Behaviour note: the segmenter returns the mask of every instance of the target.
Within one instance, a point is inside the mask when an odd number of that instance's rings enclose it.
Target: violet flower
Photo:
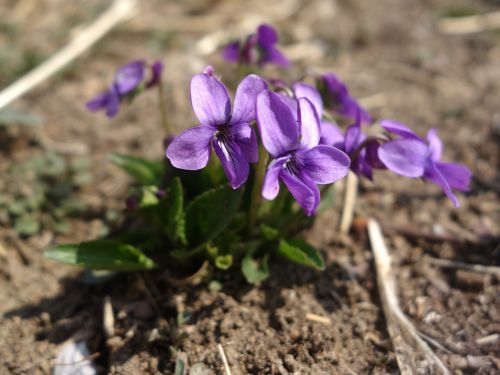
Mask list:
[[[465,192],[469,190],[469,185],[472,174],[470,170],[464,165],[455,163],[445,163],[440,161],[443,147],[442,142],[438,136],[435,129],[429,129],[425,140],[420,137],[405,125],[392,120],[382,120],[381,125],[385,130],[401,137],[395,140],[390,141],[380,146],[378,152],[378,156],[388,169],[402,176],[414,178],[422,178],[431,182],[439,186],[458,209],[459,203],[455,195],[453,194],[452,189]]]
[[[373,176],[373,169],[385,169],[384,164],[379,160],[377,152],[379,145],[378,141],[374,139],[370,140],[362,131],[361,118],[360,113],[356,118],[354,123],[348,126],[344,135],[343,135],[338,127],[334,124],[326,124],[322,129],[322,137],[319,143],[331,145],[338,148],[348,154],[351,159],[351,163],[350,168],[356,175],[365,177],[372,180]]]
[[[266,90],[258,96],[256,109],[257,113],[257,120],[263,145],[274,159],[268,166],[262,190],[262,194],[265,199],[272,200],[279,194],[279,180],[282,180],[290,192],[309,217],[314,214],[320,202],[320,194],[317,184],[330,184],[346,176],[349,168],[350,160],[345,153],[331,146],[319,145],[320,135],[320,123],[316,109],[310,100],[304,97],[298,99],[297,117],[280,95]]]
[[[271,25],[263,24],[258,27],[256,34],[252,34],[248,36],[244,43],[237,41],[232,42],[225,47],[222,52],[223,58],[227,61],[249,65],[257,64],[259,66],[270,63],[287,67],[290,61],[275,47],[278,41],[278,36],[275,30]]]
[[[355,118],[355,122],[347,128],[344,135],[336,123],[327,121],[321,119],[323,112],[323,103],[321,95],[317,89],[310,85],[302,82],[298,82],[291,86],[296,99],[304,97],[308,99],[313,104],[320,119],[320,125],[321,131],[320,144],[333,146],[345,152],[351,159],[350,169],[358,175],[362,175],[372,180],[372,172],[373,168],[384,168],[377,155],[378,142],[374,140],[370,142],[365,143],[367,136],[362,133],[361,124],[361,118],[362,114],[360,111]],[[285,101],[293,111],[297,108],[297,101],[288,96],[282,95]]]
[[[198,170],[204,168],[210,159],[212,146],[219,159],[233,189],[239,188],[247,180],[249,172],[249,163],[254,163],[258,161],[258,146],[255,132],[250,123],[255,120],[255,105],[258,94],[268,86],[263,79],[254,74],[249,75],[242,80],[237,89],[232,114],[230,98],[227,90],[223,83],[213,75],[213,70],[210,66],[201,74],[195,75],[191,81],[191,98],[193,109],[201,125],[188,129],[173,139],[166,151],[166,155],[174,167],[189,170]]]
[[[332,73],[320,75],[317,80],[317,86],[322,95],[325,105],[333,111],[343,116],[355,119],[359,111],[360,114],[361,122],[367,123],[371,123],[372,119],[368,112],[364,109],[362,107],[355,98],[351,96],[347,87],[336,75]]]
[[[136,60],[118,69],[116,73],[113,81],[108,90],[96,96],[85,104],[88,110],[95,112],[104,109],[108,117],[114,117],[118,112],[121,100],[132,96],[134,92],[140,88],[146,74],[146,62],[143,60]],[[160,83],[163,66],[162,61],[156,61],[151,67],[151,79],[144,85],[147,89]]]

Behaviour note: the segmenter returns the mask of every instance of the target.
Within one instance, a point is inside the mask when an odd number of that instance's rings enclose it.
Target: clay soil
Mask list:
[[[466,35],[445,35],[436,28],[440,17],[453,14],[498,11],[498,2],[482,0],[276,1],[147,1],[141,2],[138,17],[115,30],[76,63],[11,106],[42,119],[37,128],[14,125],[0,129],[0,195],[13,183],[12,171],[18,165],[53,150],[67,160],[87,158],[92,180],[72,192],[74,198],[86,206],[82,214],[66,218],[70,229],[63,232],[44,227],[33,236],[19,236],[4,217],[0,233],[0,374],[49,374],[63,342],[76,337],[86,341],[94,361],[103,374],[172,374],[177,359],[211,374],[225,373],[216,344],[223,346],[233,374],[379,374],[399,372],[377,290],[373,259],[366,233],[367,218],[374,217],[381,223],[393,259],[401,307],[447,367],[455,374],[500,374],[500,279],[492,274],[438,266],[430,258],[493,266],[500,266],[500,34],[495,31]],[[294,73],[312,70],[337,72],[370,108],[375,118],[393,117],[408,123],[423,135],[429,127],[437,127],[445,143],[444,159],[468,164],[475,175],[470,193],[460,195],[461,208],[456,210],[435,186],[378,172],[373,183],[362,180],[350,236],[341,235],[338,230],[341,200],[321,215],[305,236],[323,251],[328,267],[320,273],[287,263],[272,263],[272,278],[255,288],[238,278],[216,274],[217,283],[187,288],[172,287],[161,272],[144,275],[126,274],[100,285],[85,284],[82,271],[43,259],[42,250],[51,244],[92,239],[113,228],[113,217],[123,208],[130,179],[105,159],[109,151],[160,158],[163,153],[155,94],[147,92],[112,120],[85,112],[83,102],[102,88],[116,67],[134,58],[162,58],[165,62],[170,116],[178,131],[194,123],[189,104],[188,83],[191,75],[211,62],[222,75],[230,73],[214,50],[228,36],[241,34],[260,21],[270,21],[279,28],[285,51],[294,62]],[[72,2],[53,0],[40,2],[4,0],[0,2],[0,52],[14,68],[1,70],[0,84],[3,88],[21,74],[17,68],[28,50],[45,58],[79,32],[77,26],[92,20],[108,5],[98,1]],[[103,331],[102,311],[105,297],[110,298],[115,317],[115,333],[108,339]],[[20,189],[31,188],[22,176],[15,179]]]

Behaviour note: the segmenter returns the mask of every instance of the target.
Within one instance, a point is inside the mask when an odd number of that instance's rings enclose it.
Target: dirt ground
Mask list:
[[[494,275],[438,266],[434,258],[491,266],[500,266],[500,34],[496,31],[465,35],[445,35],[436,28],[440,16],[483,13],[500,9],[495,0],[390,0],[368,1],[356,0],[202,1],[147,1],[141,1],[138,16],[115,30],[77,62],[11,106],[35,119],[40,124],[0,126],[0,199],[30,196],[43,179],[24,164],[53,152],[64,165],[89,164],[76,176],[64,201],[50,198],[31,216],[43,221],[39,228],[13,223],[16,207],[0,218],[0,374],[49,374],[62,344],[75,336],[85,340],[100,371],[115,374],[172,374],[178,357],[202,373],[224,374],[217,343],[223,346],[233,374],[382,374],[399,372],[379,300],[371,250],[366,235],[367,218],[376,217],[382,225],[397,271],[399,294],[403,310],[454,374],[500,374],[500,279]],[[228,73],[215,49],[231,36],[244,34],[262,21],[274,23],[280,31],[283,48],[294,62],[293,74],[309,71],[335,71],[368,106],[375,118],[397,118],[424,134],[429,127],[437,127],[445,143],[445,159],[467,164],[475,174],[470,193],[460,195],[462,207],[456,210],[435,186],[378,172],[374,183],[362,181],[350,237],[337,232],[341,201],[321,215],[306,235],[324,253],[328,268],[320,273],[290,264],[272,264],[272,278],[255,288],[227,275],[215,275],[218,283],[186,289],[172,287],[161,272],[141,276],[129,274],[97,286],[85,283],[82,271],[44,259],[41,252],[50,244],[92,239],[116,227],[116,215],[122,209],[130,180],[106,159],[107,152],[124,152],[157,159],[163,154],[156,99],[149,91],[113,120],[86,112],[83,103],[102,88],[115,68],[134,58],[164,59],[170,118],[178,130],[194,124],[189,102],[188,83],[191,76],[209,62],[223,75]],[[52,53],[107,7],[108,1],[0,0],[0,88],[5,86]],[[103,302],[109,295],[116,319],[114,337],[107,340],[102,328]],[[82,208],[54,213],[67,200]],[[61,182],[43,177],[50,194]]]

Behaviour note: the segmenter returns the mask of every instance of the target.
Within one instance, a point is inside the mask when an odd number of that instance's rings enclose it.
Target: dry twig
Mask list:
[[[484,273],[494,275],[500,278],[500,267],[492,266],[486,266],[478,264],[470,264],[462,262],[454,261],[446,259],[442,259],[430,257],[426,257],[431,264],[438,266],[448,268],[461,269],[475,272],[480,273]]]
[[[440,373],[448,375],[449,371],[435,354],[421,338],[417,330],[401,310],[397,296],[396,282],[394,274],[391,267],[391,260],[378,222],[374,219],[370,219],[368,225],[368,232],[372,250],[374,254],[378,288],[387,325],[388,330],[395,352],[397,361],[402,374],[429,373],[436,373],[436,368]]]
[[[306,315],[306,319],[312,321],[320,323],[326,325],[331,325],[332,323],[330,318],[328,317],[322,316],[315,314],[311,313],[307,313]]]
[[[231,375],[231,371],[225,354],[224,350],[221,344],[219,343],[217,346],[217,347],[219,354],[221,357],[226,375]]]
[[[437,25],[440,31],[446,34],[465,34],[476,33],[500,28],[500,11],[495,11],[487,14],[467,16],[463,17],[448,17],[440,19]]]
[[[114,316],[110,298],[111,297],[107,296],[104,298],[103,305],[103,329],[107,338],[109,338],[114,337],[115,333],[114,328]]]
[[[342,213],[340,228],[341,233],[345,234],[349,232],[352,222],[354,214],[354,209],[357,193],[358,185],[358,181],[357,177],[353,172],[349,172],[347,176],[345,187],[344,203]]]
[[[54,55],[12,84],[0,93],[0,110],[4,107],[50,77],[84,52],[110,31],[117,24],[131,17],[137,4],[137,0],[115,0],[110,8],[103,13],[97,20],[78,34],[76,38]]]

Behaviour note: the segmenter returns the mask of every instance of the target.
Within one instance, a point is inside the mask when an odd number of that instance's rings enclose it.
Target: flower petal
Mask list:
[[[206,166],[210,158],[211,152],[210,141],[212,140],[216,127],[202,125],[188,129],[172,140],[166,152],[166,156],[171,162],[174,167],[187,170],[199,170]]]
[[[316,184],[329,184],[341,179],[347,175],[351,161],[349,157],[343,152],[335,147],[323,145],[320,145],[305,152],[296,154],[302,165],[302,172],[310,177]]]
[[[239,41],[235,41],[230,43],[223,49],[222,54],[224,60],[232,62],[238,62],[240,58],[240,43]]]
[[[120,105],[120,98],[118,94],[114,89],[110,89],[108,93],[108,96],[106,106],[107,107],[106,112],[107,117],[111,118],[116,116],[118,112]]]
[[[351,155],[362,142],[364,137],[361,131],[361,125],[359,121],[356,121],[355,123],[347,127],[345,134],[344,143],[344,150],[347,154]],[[356,119],[359,120],[359,117]]]
[[[456,163],[452,163],[434,162],[437,168],[443,177],[444,177],[451,188],[461,191],[468,191],[470,182],[472,176],[472,172],[465,166],[461,164]]]
[[[310,85],[305,83],[299,82],[300,83],[295,83],[292,87],[294,94],[297,99],[304,97],[310,100],[314,106],[320,119],[323,113],[323,103],[319,91],[314,87]]]
[[[423,176],[425,167],[428,159],[428,146],[420,140],[414,139],[399,139],[397,140],[388,142],[385,144],[380,146],[378,152],[379,159],[383,162],[386,167],[392,171],[400,175],[414,178]]]
[[[441,160],[440,159],[442,155],[443,146],[442,142],[438,136],[437,134],[437,130],[434,128],[430,128],[427,134],[427,141],[428,141],[432,159],[435,161]]]
[[[256,163],[259,157],[258,144],[256,134],[254,128],[250,124],[246,123],[240,123],[242,124],[237,124],[230,127],[229,130],[233,136],[235,141],[238,145],[247,159],[248,163]]]
[[[281,66],[286,67],[290,64],[289,60],[277,49],[275,48],[271,48],[264,51],[263,56],[259,59],[258,63],[261,65],[268,63],[273,63]]]
[[[193,76],[191,83],[191,100],[194,112],[202,125],[213,125],[211,126],[226,124],[229,122],[231,110],[230,98],[227,89],[221,81],[214,77],[204,73]]]
[[[161,83],[161,79],[163,70],[163,64],[162,62],[158,60],[159,61],[155,61],[151,67],[151,76],[150,80],[146,83],[146,88],[149,88]]]
[[[328,145],[337,147],[339,145],[344,143],[344,135],[338,125],[332,122],[322,121],[320,125],[321,133],[320,144]]]
[[[267,83],[260,77],[254,74],[250,74],[242,80],[237,89],[234,104],[233,112],[231,116],[231,124],[244,123],[249,123],[255,120],[255,113],[256,101],[259,94],[267,88]]]
[[[145,62],[142,60],[138,60],[130,63],[122,67],[116,72],[114,80],[114,86],[116,90],[119,95],[124,95],[134,90],[141,82],[143,80],[145,68]]]
[[[404,138],[411,139],[417,139],[423,141],[421,137],[419,136],[404,124],[390,119],[385,119],[380,121],[381,127],[390,133],[398,135]]]
[[[226,143],[218,139],[214,139],[212,143],[215,151],[221,162],[223,168],[232,188],[236,189],[246,182],[249,172],[249,164],[247,159],[238,145],[234,142]]]
[[[279,177],[280,173],[283,169],[283,165],[289,158],[289,156],[285,156],[273,160],[269,165],[263,182],[262,191],[262,195],[265,199],[270,200],[275,199],[279,192]]]
[[[274,28],[271,26],[267,24],[263,24],[258,27],[257,32],[257,41],[259,45],[260,46],[265,49],[270,48],[275,44],[276,44],[278,40],[278,36]]]
[[[453,193],[449,184],[434,161],[430,160],[427,166],[424,177],[428,180],[432,182],[441,187],[444,192],[454,205],[457,209],[460,205],[457,197]]]
[[[86,103],[86,108],[91,111],[94,112],[98,111],[106,107],[108,102],[109,92],[107,91],[97,95],[90,100]]]
[[[308,99],[304,97],[298,99],[298,115],[300,127],[301,137],[300,143],[300,147],[304,149],[310,149],[318,145],[321,137],[320,122],[316,109],[313,103]]]
[[[307,176],[300,176],[293,175],[285,171],[283,171],[280,176],[290,192],[295,199],[303,209],[307,216],[313,216],[320,202],[320,195],[319,190],[315,183]]]
[[[257,122],[264,147],[272,156],[277,157],[296,148],[298,144],[299,132],[299,128],[291,111],[288,106],[279,95],[266,90],[259,95],[257,101],[256,112]]]

